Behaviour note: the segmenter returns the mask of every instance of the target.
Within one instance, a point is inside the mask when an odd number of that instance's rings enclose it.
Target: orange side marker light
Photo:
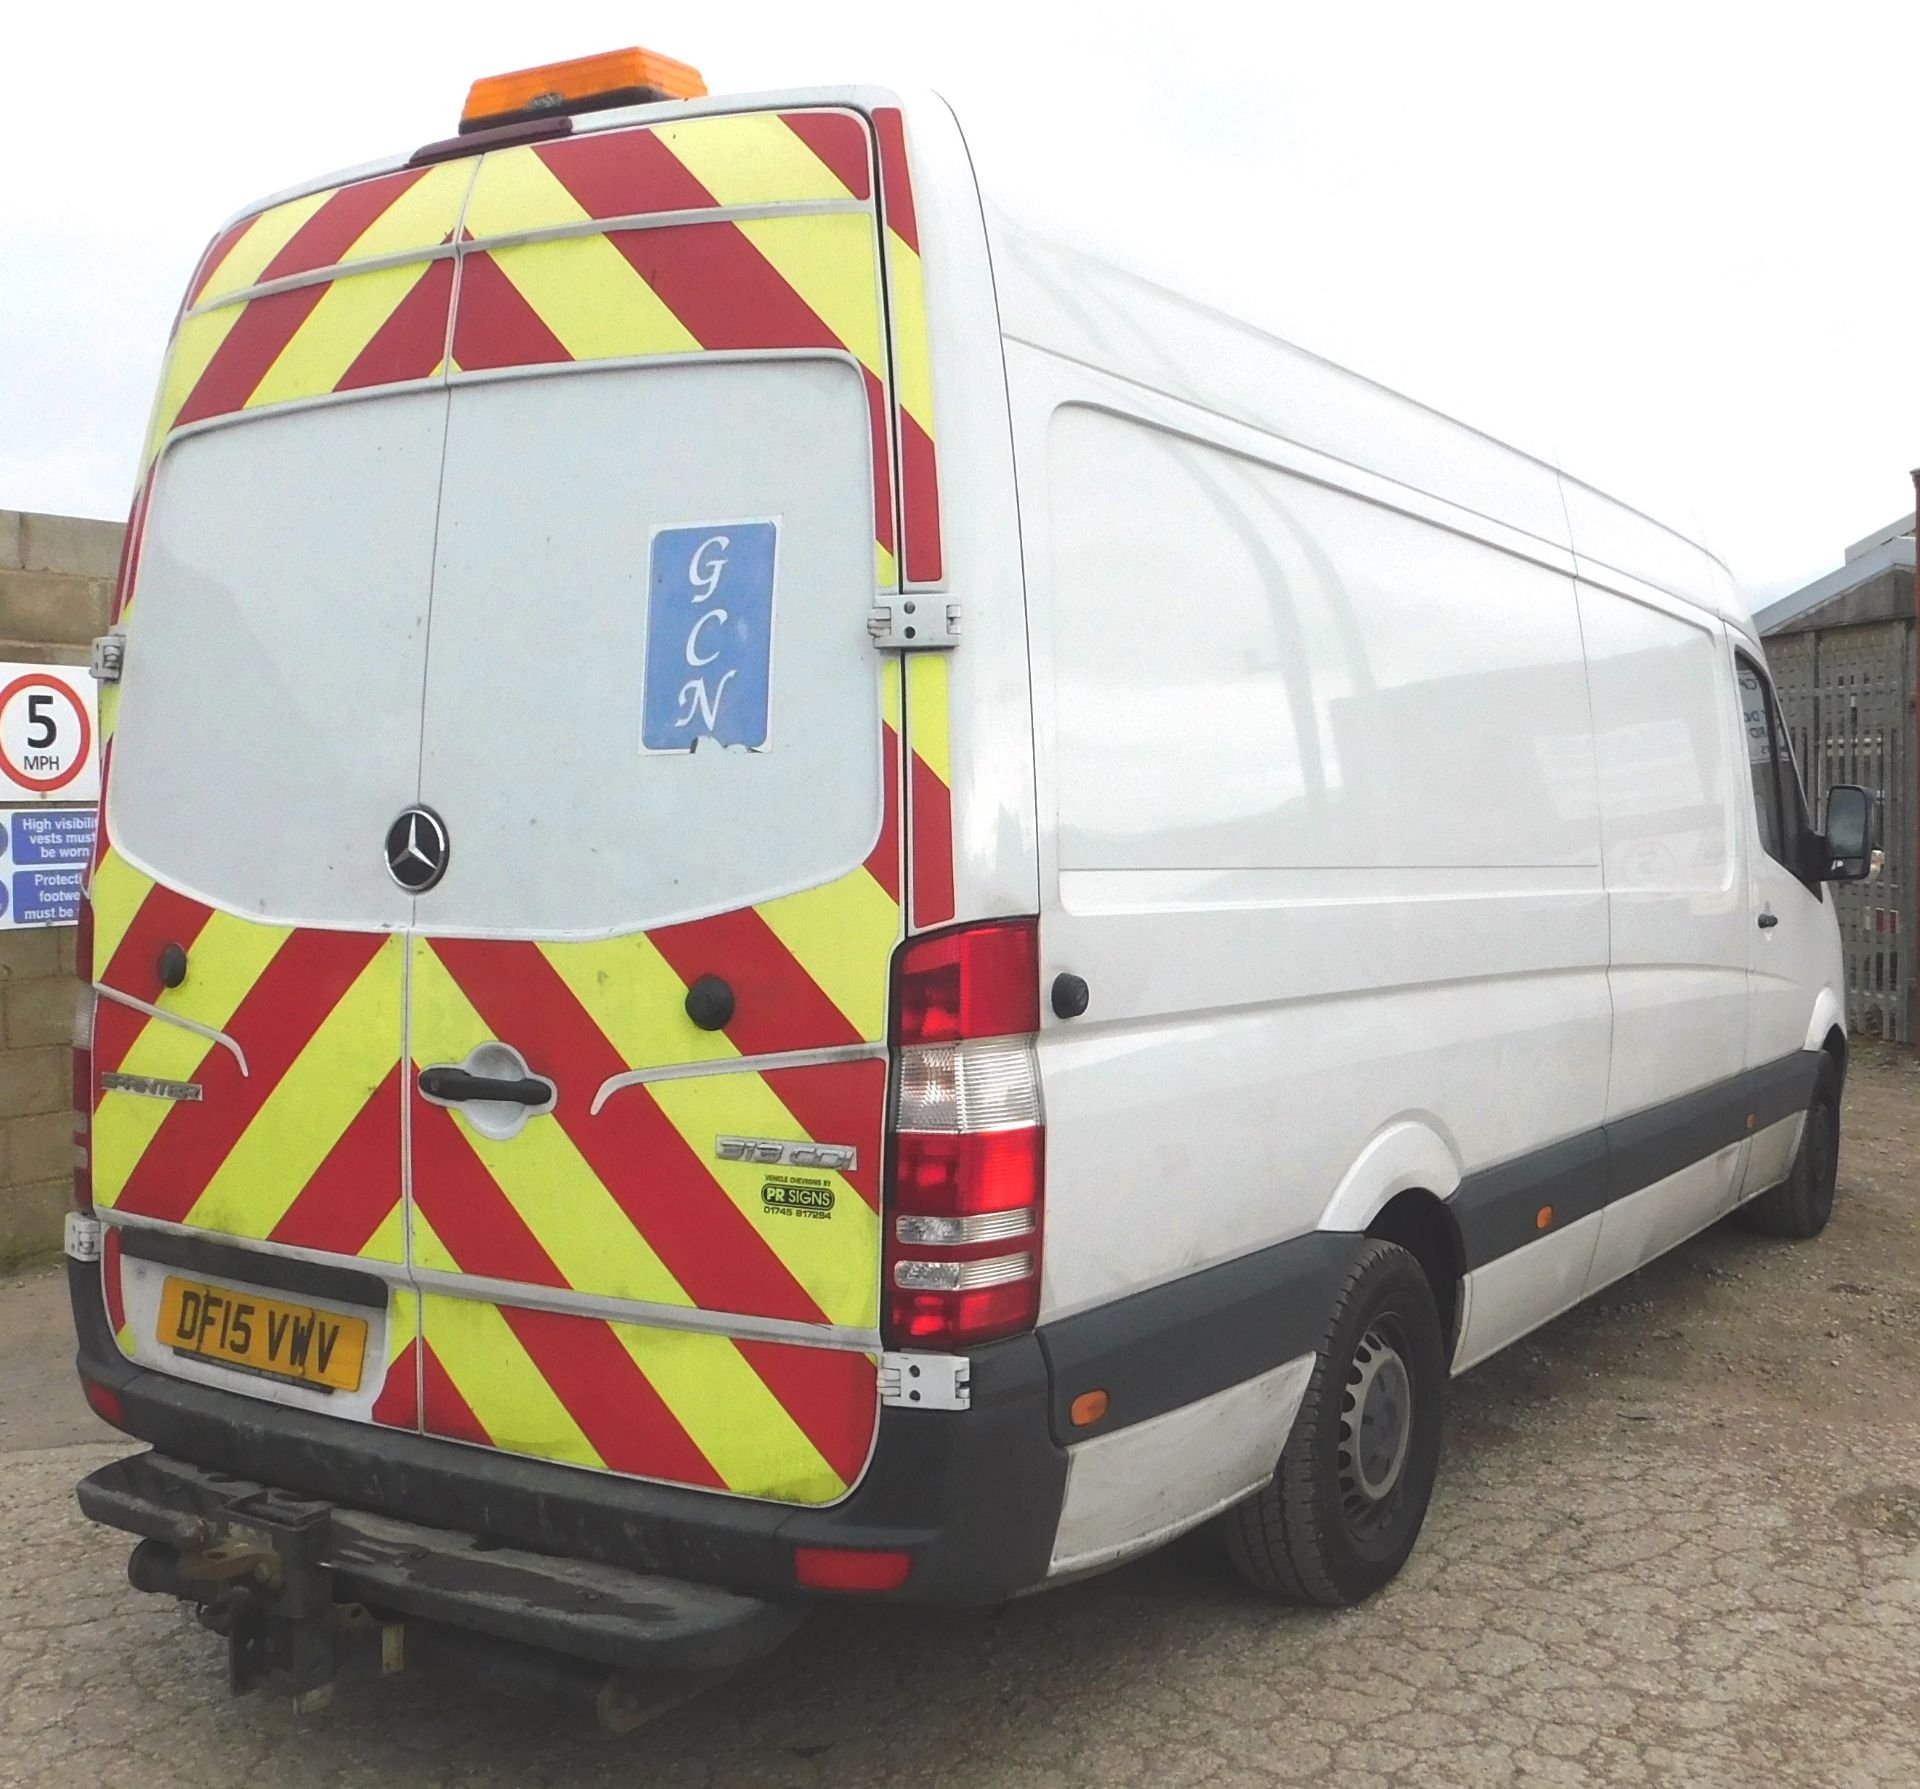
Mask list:
[[[1109,1397],[1104,1389],[1096,1389],[1079,1394],[1073,1399],[1069,1411],[1071,1423],[1079,1427],[1090,1426],[1103,1418],[1109,1409]]]

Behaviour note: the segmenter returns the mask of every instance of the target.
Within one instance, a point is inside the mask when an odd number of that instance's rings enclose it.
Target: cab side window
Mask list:
[[[1798,848],[1806,828],[1806,808],[1785,729],[1764,673],[1746,655],[1737,655],[1735,669],[1749,772],[1761,844],[1770,856],[1797,875],[1801,872]]]
[[[1791,739],[1774,693],[1768,685],[1767,695],[1773,726],[1775,764],[1780,788],[1785,835],[1791,851],[1794,842],[1804,839],[1811,829],[1810,812],[1792,749]]]

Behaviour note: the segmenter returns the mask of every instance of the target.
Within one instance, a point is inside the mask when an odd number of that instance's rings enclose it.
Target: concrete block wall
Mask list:
[[[73,975],[74,931],[71,927],[0,931],[0,1269],[58,1250],[72,1183],[70,1044],[78,987]],[[105,629],[123,533],[123,524],[84,518],[0,510],[0,662],[85,663],[90,642]]]

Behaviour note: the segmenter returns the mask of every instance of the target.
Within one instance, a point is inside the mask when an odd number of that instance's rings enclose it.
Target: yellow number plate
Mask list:
[[[368,1326],[365,1320],[305,1306],[279,1302],[228,1288],[169,1277],[164,1284],[157,1333],[159,1343],[181,1352],[312,1385],[347,1391],[357,1390],[362,1376]]]

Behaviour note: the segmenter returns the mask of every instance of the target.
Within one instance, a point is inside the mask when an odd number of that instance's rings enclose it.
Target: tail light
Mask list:
[[[90,901],[83,898],[79,906],[75,939],[75,973],[78,982],[72,1048],[72,1085],[74,1161],[73,1168],[73,1201],[80,1212],[91,1213],[90,1127],[93,1098],[93,1031],[96,997],[93,987],[93,912]]]
[[[796,1583],[805,1588],[871,1592],[893,1590],[905,1584],[911,1572],[911,1554],[903,1550],[842,1549],[833,1547],[797,1546],[792,1550]]]
[[[1037,922],[1027,919],[969,927],[912,940],[895,961],[893,1036],[896,1050],[893,1167],[886,1203],[887,1339],[893,1346],[958,1347],[1030,1328],[1037,1319],[1041,1263],[1044,1127],[1035,1039],[1039,1026]]]
[[[91,1379],[82,1372],[80,1381],[85,1401],[99,1418],[113,1427],[125,1431],[127,1427],[122,1399],[118,1391]]]

